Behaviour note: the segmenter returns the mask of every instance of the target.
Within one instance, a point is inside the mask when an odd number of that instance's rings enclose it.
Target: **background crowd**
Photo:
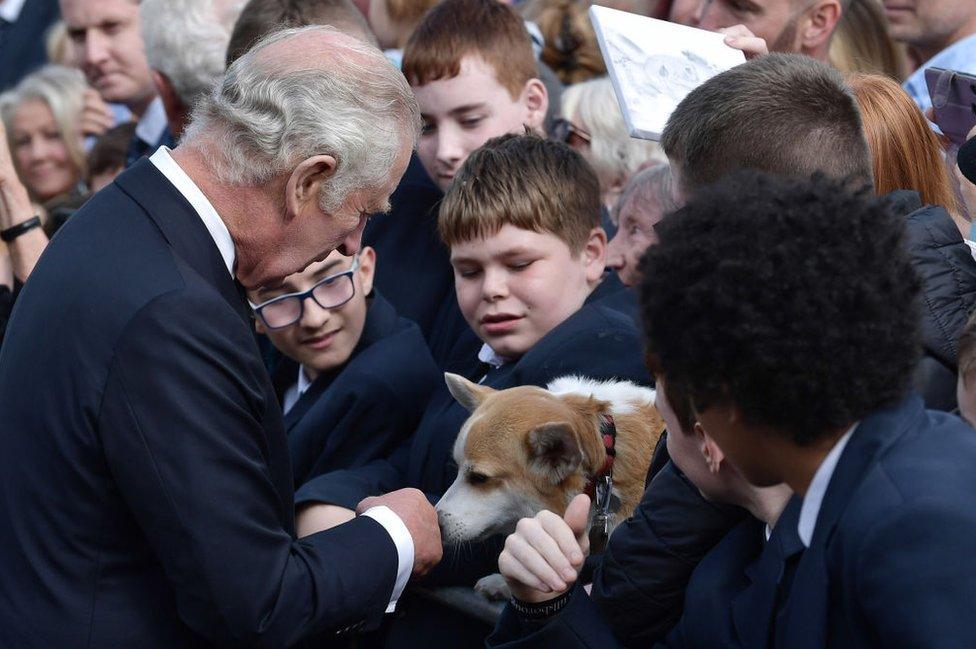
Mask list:
[[[0,0],[0,437],[6,450],[0,463],[0,646],[189,646],[215,644],[362,646],[632,647],[971,646],[976,580],[967,552],[976,524],[970,463],[976,455],[976,229],[976,155],[937,126],[924,70],[942,68],[976,75],[976,4],[952,0],[619,0],[599,4],[724,34],[748,61],[695,89],[675,110],[659,143],[630,137],[582,0]],[[588,555],[586,498],[523,520],[514,532],[442,547],[431,508],[459,476],[478,485],[497,479],[459,463],[455,444],[469,414],[444,383],[444,371],[496,389],[548,383],[567,374],[653,386],[668,430],[652,457],[644,500],[599,554]],[[469,586],[500,570],[514,596],[495,626],[430,596],[439,586]],[[235,309],[219,313],[206,298],[213,286]]]

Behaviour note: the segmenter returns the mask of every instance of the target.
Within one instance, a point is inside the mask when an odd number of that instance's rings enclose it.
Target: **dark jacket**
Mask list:
[[[972,559],[976,527],[976,510],[971,503],[976,487],[976,431],[954,415],[925,410],[921,399],[912,395],[900,403],[866,417],[855,430],[841,456],[827,488],[810,545],[800,559],[782,619],[785,631],[778,646],[791,649],[831,647],[976,647],[976,628],[972,623],[976,590],[976,564]]]
[[[387,456],[413,432],[433,391],[442,379],[417,325],[397,315],[392,306],[375,291],[370,298],[362,334],[348,361],[340,367],[320,374],[284,417],[295,485],[302,485],[313,477],[339,469],[356,467]],[[286,358],[275,371],[276,389],[280,397],[297,380],[298,364]]]
[[[299,541],[295,538],[292,473],[279,405],[255,344],[251,314],[202,220],[178,191],[149,161],[140,161],[90,201],[54,237],[20,295],[0,355],[0,607],[0,647],[192,647],[210,643],[285,647],[310,634],[379,621],[388,602],[397,574],[397,551],[385,529],[366,517]]]
[[[545,385],[557,377],[574,374],[600,379],[614,378],[648,384],[649,377],[639,354],[632,353],[639,345],[639,338],[635,325],[619,312],[603,304],[602,285],[595,290],[582,308],[550,332],[517,361],[492,369],[473,358],[465,359],[464,367],[452,367],[475,381],[484,376],[483,384],[498,389],[522,385]],[[390,457],[355,470],[336,472],[318,477],[300,488],[296,494],[296,502],[318,501],[353,507],[363,498],[405,487],[421,488],[434,503],[446,491],[456,476],[457,468],[452,457],[453,442],[469,413],[452,398],[445,385],[441,383],[428,405],[413,437]]]
[[[45,36],[48,30],[60,17],[59,6],[57,0],[26,0],[16,21],[12,24],[4,24],[0,20],[0,91],[13,87],[24,77],[47,62],[47,54],[45,44]]]
[[[916,372],[916,386],[928,408],[949,411],[957,407],[955,388],[958,360],[957,339],[969,316],[976,308],[976,261],[954,222],[942,207],[922,206],[916,192],[896,192],[891,198],[895,203],[897,212],[906,215],[907,244],[914,266],[922,281],[922,312],[923,356]]]

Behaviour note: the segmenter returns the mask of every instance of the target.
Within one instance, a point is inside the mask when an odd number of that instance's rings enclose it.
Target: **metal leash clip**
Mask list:
[[[590,554],[597,554],[603,552],[609,537],[611,524],[616,510],[619,506],[619,499],[614,496],[612,492],[613,485],[612,474],[607,474],[600,479],[596,486],[595,494],[596,510],[589,532]]]

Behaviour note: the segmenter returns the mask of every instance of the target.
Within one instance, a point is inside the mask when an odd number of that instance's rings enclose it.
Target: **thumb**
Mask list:
[[[566,510],[564,517],[565,522],[567,523],[577,538],[583,536],[587,531],[587,525],[590,506],[590,500],[588,496],[584,494],[579,494],[571,501]]]

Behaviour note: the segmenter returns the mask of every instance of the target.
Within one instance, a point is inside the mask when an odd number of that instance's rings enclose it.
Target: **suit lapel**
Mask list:
[[[250,309],[242,294],[243,289],[234,279],[229,272],[215,242],[200,217],[186,199],[148,159],[141,159],[114,181],[130,198],[140,205],[154,222],[177,254],[219,292],[228,304],[250,328],[252,322]]]
[[[785,613],[784,647],[804,649],[825,647],[827,642],[828,611],[830,582],[827,561],[827,549],[836,527],[853,495],[870,468],[884,452],[908,431],[917,426],[918,419],[926,415],[920,398],[913,394],[894,406],[874,413],[863,420],[852,435],[834,471],[823,499],[810,545],[800,562]]]
[[[734,598],[731,604],[733,623],[742,646],[756,649],[771,646],[771,624],[775,612],[777,588],[783,575],[786,561],[802,549],[796,530],[802,500],[794,496],[789,502],[781,515],[773,532],[758,560],[746,569],[746,575],[751,583],[744,591]]]

